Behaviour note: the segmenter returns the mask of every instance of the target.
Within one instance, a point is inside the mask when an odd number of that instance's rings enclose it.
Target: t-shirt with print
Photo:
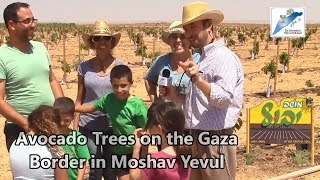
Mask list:
[[[85,159],[89,160],[90,158],[90,154],[87,145],[81,145],[75,144],[77,145],[63,145],[62,147],[65,152],[65,154],[68,154],[70,160],[75,158],[78,159]],[[77,168],[73,169],[74,168],[68,168],[68,179],[71,180],[76,180],[78,175],[78,170]],[[82,134],[78,131],[71,131],[66,137],[70,136],[74,136],[73,134],[75,133],[75,137],[77,137],[81,135]]]
[[[135,96],[130,97],[125,100],[119,100],[113,92],[104,96],[94,103],[95,108],[101,111],[109,114],[112,124],[113,133],[118,136],[121,135],[125,135],[127,136],[133,134],[134,130],[138,128],[144,128],[146,124],[147,120],[147,107],[145,103],[139,98]],[[114,152],[119,155],[126,154],[131,154],[133,151],[133,146],[129,145],[119,145],[119,144],[114,147]]]

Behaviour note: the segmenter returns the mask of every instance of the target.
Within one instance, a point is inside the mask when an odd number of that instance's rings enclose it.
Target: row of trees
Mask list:
[[[224,37],[226,44],[230,47],[234,47],[236,43],[232,38],[232,36],[236,36],[239,43],[242,47],[248,40],[249,39],[253,39],[253,43],[252,47],[249,51],[251,58],[252,59],[256,59],[256,57],[259,53],[259,42],[266,41],[266,45],[264,49],[267,50],[269,49],[269,43],[272,42],[276,45],[275,38],[270,37],[270,32],[267,27],[263,26],[259,28],[257,27],[240,27],[236,28],[234,27],[228,28],[230,27],[224,27],[218,28],[217,33],[220,37]],[[311,35],[315,33],[317,31],[317,27],[314,27],[310,28],[310,27],[306,29],[306,36],[303,38],[293,39],[291,40],[293,51],[292,51],[295,56],[298,54],[298,50],[304,48],[304,45]]]
[[[282,52],[279,56],[279,47],[280,43],[282,40],[282,38],[275,38],[274,41],[277,46],[277,49],[276,62],[273,58],[270,63],[265,64],[265,66],[261,69],[265,74],[269,74],[269,78],[267,88],[267,97],[269,97],[271,90],[270,80],[274,78],[274,94],[276,94],[277,78],[278,64],[278,60],[282,66],[282,73],[284,73],[289,70],[290,54],[290,46],[292,49],[292,55],[297,56],[298,54],[298,50],[300,49],[304,49],[304,47],[306,43],[311,37],[311,35],[316,33],[317,32],[317,28],[313,28],[315,29],[307,29],[307,31],[305,37],[298,38],[294,38],[290,40],[290,38],[287,38],[288,42],[288,52]],[[291,42],[291,47],[290,45]]]
[[[129,38],[132,43],[134,44],[135,50],[135,55],[137,56],[141,56],[143,64],[144,64],[145,57],[153,60],[158,56],[162,53],[161,52],[155,50],[155,44],[161,34],[161,29],[151,28],[147,28],[141,29],[143,30],[139,32],[134,29],[131,27],[126,30]],[[147,47],[144,41],[143,36],[146,35],[153,37],[153,48],[151,53],[147,54]]]

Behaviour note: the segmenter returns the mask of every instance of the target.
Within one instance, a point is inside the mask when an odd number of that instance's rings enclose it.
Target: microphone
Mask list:
[[[158,81],[158,85],[164,86],[166,87],[171,85],[172,83],[172,78],[170,76],[170,70],[166,69],[163,69],[162,74],[163,75],[159,74]]]
[[[163,69],[162,72],[162,74],[159,74],[158,79],[158,86],[162,86],[167,87],[172,85],[172,77],[170,77],[170,70],[168,69]],[[166,102],[167,100],[163,97],[161,96],[155,99],[155,103],[162,102]]]

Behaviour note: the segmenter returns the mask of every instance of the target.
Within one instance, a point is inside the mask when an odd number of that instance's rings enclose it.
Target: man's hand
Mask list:
[[[187,76],[189,76],[190,77],[192,82],[196,81],[200,76],[199,75],[200,72],[199,69],[198,65],[197,65],[192,61],[189,60],[185,62],[181,62],[180,60],[179,64],[186,72]]]
[[[211,89],[210,83],[205,80],[201,78],[200,73],[202,73],[203,72],[199,71],[199,66],[197,65],[192,61],[189,60],[185,62],[179,62],[179,65],[183,67],[183,68],[186,72],[186,73],[190,78],[192,83],[193,83],[202,91],[204,95],[208,98],[210,97]]]

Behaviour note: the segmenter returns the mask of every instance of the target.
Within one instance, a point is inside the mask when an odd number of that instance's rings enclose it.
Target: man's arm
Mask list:
[[[28,132],[28,122],[27,118],[22,115],[15,110],[5,99],[5,93],[6,95],[5,88],[6,80],[2,79],[0,79],[0,114],[2,114],[5,118],[10,120],[21,127],[26,131],[24,132]]]
[[[53,73],[51,66],[49,66],[50,70],[49,78],[50,84],[53,94],[55,98],[56,99],[60,97],[63,97],[64,95],[61,87],[60,84]]]
[[[200,73],[198,65],[194,64],[194,62],[188,61],[184,63],[180,63],[180,65],[184,67],[186,73],[190,78],[193,83],[197,86],[208,99],[209,103],[210,104],[219,108],[226,108],[232,103],[233,93],[234,90],[236,85],[237,77],[237,70],[235,64],[229,63],[229,64],[224,61],[223,62],[216,73],[216,77],[217,75],[219,77],[217,81],[209,83],[200,76]],[[225,71],[228,70],[228,72]]]

